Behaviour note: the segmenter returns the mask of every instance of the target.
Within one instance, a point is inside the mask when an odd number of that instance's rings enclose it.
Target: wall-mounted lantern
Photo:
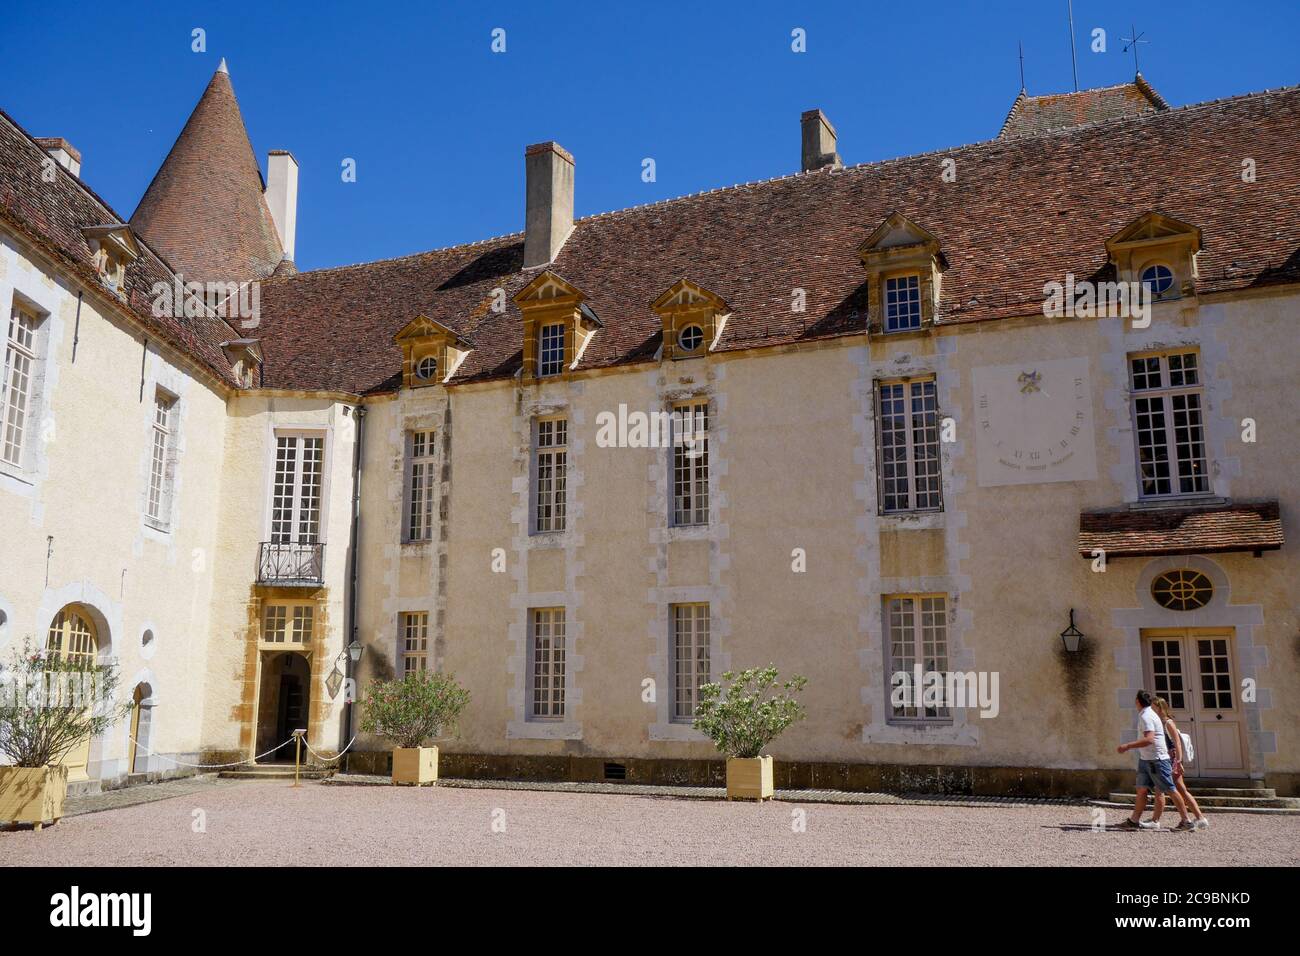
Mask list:
[[[1069,612],[1069,625],[1060,635],[1067,653],[1076,653],[1084,636],[1077,628],[1074,621],[1074,610],[1072,607]]]

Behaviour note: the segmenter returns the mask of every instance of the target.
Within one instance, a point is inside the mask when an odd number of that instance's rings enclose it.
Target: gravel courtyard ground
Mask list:
[[[1295,865],[1300,862],[1300,817],[1216,814],[1210,830],[1196,833],[1095,831],[1090,827],[1092,807],[1071,805],[999,806],[851,806],[770,802],[762,805],[635,796],[449,788],[336,787],[310,782],[295,790],[283,783],[221,781],[157,801],[69,817],[39,833],[28,830],[0,831],[0,865],[438,865],[713,865],[1129,865],[1138,851],[1147,865]],[[1107,810],[1107,820],[1118,824],[1122,811]]]

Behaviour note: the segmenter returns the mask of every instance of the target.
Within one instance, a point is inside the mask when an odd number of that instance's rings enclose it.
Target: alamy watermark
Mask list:
[[[178,276],[170,283],[158,281],[151,287],[151,312],[155,318],[219,318],[238,323],[244,329],[256,328],[260,323],[260,283],[255,280],[242,283],[231,281],[184,281]]]
[[[978,709],[980,718],[996,718],[1000,712],[999,691],[999,672],[978,672],[926,671],[917,663],[910,671],[902,670],[892,673],[890,701],[894,709],[912,708],[928,710],[955,709]]]
[[[1131,319],[1133,328],[1144,329],[1151,325],[1151,306],[1154,296],[1148,283],[1137,281],[1120,281],[1094,282],[1087,280],[1077,281],[1073,273],[1066,273],[1065,282],[1049,281],[1043,285],[1043,314],[1050,318],[1087,318],[1109,316]]]

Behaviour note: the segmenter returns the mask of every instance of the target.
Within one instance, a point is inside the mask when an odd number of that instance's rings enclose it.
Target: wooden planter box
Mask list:
[[[393,752],[392,773],[392,782],[396,785],[413,785],[418,786],[436,783],[438,774],[438,747],[420,747],[418,748],[395,748]]]
[[[56,822],[62,817],[67,788],[67,768],[61,766],[36,768],[0,767],[0,823],[31,823],[38,831],[44,824]]]
[[[774,794],[773,771],[773,760],[769,755],[755,758],[728,758],[726,762],[726,775],[727,799],[763,800],[772,798]]]

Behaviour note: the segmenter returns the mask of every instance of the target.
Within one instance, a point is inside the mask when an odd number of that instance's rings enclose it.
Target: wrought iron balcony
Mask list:
[[[262,542],[259,547],[257,584],[287,586],[319,586],[323,581],[323,543]]]

